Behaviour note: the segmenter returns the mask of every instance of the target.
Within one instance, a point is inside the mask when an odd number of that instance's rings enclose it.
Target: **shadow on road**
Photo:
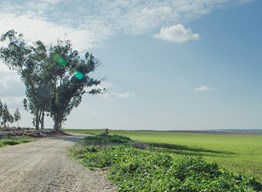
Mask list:
[[[66,141],[75,142],[79,141],[85,137],[86,136],[75,135],[77,136],[74,135],[72,136],[64,136],[50,137],[50,139],[57,140],[62,140]]]

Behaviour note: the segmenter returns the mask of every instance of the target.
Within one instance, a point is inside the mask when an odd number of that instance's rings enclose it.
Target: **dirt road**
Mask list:
[[[65,136],[57,138],[50,138],[40,139],[34,142],[1,148],[0,149],[0,191],[3,192],[100,192],[104,191],[107,192],[116,191],[113,185],[101,175],[85,168],[79,163],[69,158],[67,154],[67,148],[71,146],[74,142],[80,138],[79,136]]]

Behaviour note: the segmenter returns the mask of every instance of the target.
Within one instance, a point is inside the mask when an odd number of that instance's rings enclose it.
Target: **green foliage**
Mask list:
[[[34,139],[32,139],[28,137],[21,137],[17,138],[8,138],[0,139],[0,147],[1,147],[9,145],[14,145],[24,143],[30,142]]]
[[[110,134],[115,134],[127,136],[136,141],[151,143],[159,151],[172,153],[180,156],[185,155],[201,156],[206,161],[211,163],[215,162],[232,172],[237,172],[247,176],[253,176],[261,182],[262,182],[262,135],[249,135],[226,133],[228,134],[214,133],[189,132],[173,131],[152,131],[110,130]],[[98,134],[102,132],[102,129],[71,129],[65,131],[87,134]]]
[[[17,122],[21,119],[21,115],[17,107],[16,112],[15,110],[13,117],[14,115],[14,121]],[[18,126],[19,128],[19,124],[18,122]]]
[[[124,136],[114,135],[111,136],[111,135],[106,136],[98,135],[99,136],[87,137],[81,141],[83,144],[84,145],[97,145],[101,146],[101,145],[118,144],[129,144],[133,141],[129,138]]]
[[[0,122],[1,124],[1,119],[3,111],[3,104],[1,100],[0,101]]]
[[[6,104],[4,103],[3,107],[2,108],[2,118],[4,126],[6,126],[7,121],[8,122],[13,123],[14,122],[14,118],[10,113],[8,108]]]
[[[88,137],[83,140],[78,150],[73,150],[72,155],[80,159],[83,164],[90,167],[108,168],[109,176],[119,187],[119,191],[134,191],[167,192],[171,191],[188,192],[211,191],[230,191],[234,192],[241,191],[262,191],[262,185],[253,178],[245,177],[241,175],[231,173],[224,169],[219,167],[216,163],[207,163],[200,158],[189,156],[179,156],[166,152],[158,152],[152,148],[148,150],[143,150],[133,147],[130,139],[124,138],[126,142],[122,143],[122,137],[120,137],[121,142],[112,142],[115,141],[112,137],[119,138],[119,136],[113,136],[106,138],[100,136]]]

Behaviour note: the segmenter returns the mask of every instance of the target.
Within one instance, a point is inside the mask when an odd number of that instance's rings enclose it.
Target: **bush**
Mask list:
[[[76,157],[81,158],[82,163],[90,167],[108,168],[109,178],[119,186],[119,191],[134,192],[138,191],[163,192],[176,191],[181,192],[218,191],[229,191],[236,192],[241,191],[245,192],[258,191],[262,191],[262,185],[253,178],[249,178],[239,175],[231,173],[220,167],[214,163],[207,163],[200,158],[189,156],[185,156],[179,157],[167,152],[159,152],[139,149],[130,144],[131,140],[125,137],[119,136],[113,136],[106,139],[107,145],[96,145],[105,141],[100,136],[92,137],[92,144],[83,147],[83,150],[81,150],[72,154]],[[85,139],[90,141],[90,137]]]
[[[91,136],[87,137],[83,140],[81,141],[83,145],[97,145],[101,146],[119,144],[128,144],[132,143],[132,140],[129,138],[124,136],[114,135],[110,136],[112,135],[105,136],[103,135],[99,135],[97,136]]]
[[[135,141],[135,142],[132,143],[132,145],[134,148],[145,149],[149,149],[150,148],[149,145],[148,145],[144,143]]]

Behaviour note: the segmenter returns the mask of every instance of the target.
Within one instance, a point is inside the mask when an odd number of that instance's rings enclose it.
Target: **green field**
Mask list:
[[[145,131],[118,131],[110,130],[110,134],[114,134],[127,136],[134,140],[150,143],[163,149],[164,150],[168,150],[179,155],[189,155],[202,156],[207,162],[216,162],[223,167],[233,172],[238,172],[244,175],[253,176],[258,179],[258,181],[262,182],[262,135],[245,135],[229,134],[207,133],[197,133],[175,132],[167,132]],[[99,134],[104,130],[99,130],[67,129],[66,132],[70,132],[86,134]]]

